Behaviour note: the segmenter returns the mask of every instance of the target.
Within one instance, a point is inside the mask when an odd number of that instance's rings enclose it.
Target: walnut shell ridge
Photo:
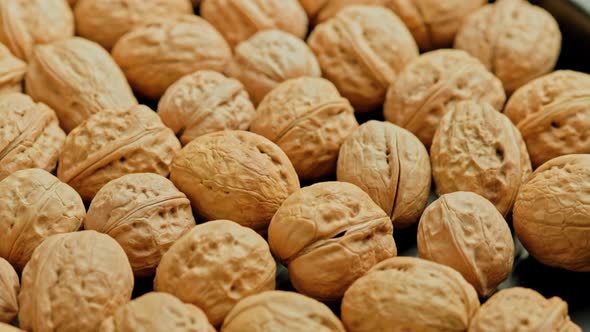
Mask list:
[[[19,278],[16,272],[9,262],[0,257],[0,331],[3,331],[2,323],[10,323],[15,319],[19,310],[18,295],[20,287]]]
[[[27,70],[27,66],[25,62],[12,55],[9,49],[1,43],[0,45],[0,94],[4,94],[14,92],[22,92],[24,78]]]

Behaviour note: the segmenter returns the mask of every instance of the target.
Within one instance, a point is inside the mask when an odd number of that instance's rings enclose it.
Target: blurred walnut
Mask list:
[[[1,324],[2,322],[6,323],[10,323],[16,318],[19,308],[18,300],[17,298],[20,286],[19,283],[19,278],[16,272],[9,262],[0,257],[0,332],[3,331]]]
[[[18,328],[11,325],[5,324],[0,322],[0,332],[25,332],[22,330],[18,329]]]
[[[15,92],[22,92],[23,82],[27,67],[26,63],[12,55],[9,49],[1,43],[0,45],[0,94]]]

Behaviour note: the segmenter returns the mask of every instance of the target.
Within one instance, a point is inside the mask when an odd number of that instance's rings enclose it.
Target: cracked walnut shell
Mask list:
[[[11,54],[8,48],[2,44],[0,44],[0,94],[4,94],[14,92],[22,92],[23,82],[27,69],[26,63]]]
[[[17,298],[20,287],[19,278],[16,272],[9,262],[0,257],[0,331],[2,331],[2,323],[10,323],[16,318],[19,308],[18,300]]]

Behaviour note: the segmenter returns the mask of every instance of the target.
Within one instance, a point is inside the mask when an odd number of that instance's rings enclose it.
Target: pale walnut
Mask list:
[[[322,182],[302,189],[289,196],[274,215],[269,228],[268,239],[272,251],[288,268],[290,280],[295,288],[303,294],[322,301],[335,301],[341,299],[348,287],[357,279],[363,275],[374,265],[397,254],[396,246],[392,236],[393,226],[389,217],[366,193],[354,185],[343,182]]]
[[[10,50],[2,44],[0,44],[0,94],[4,94],[14,92],[22,92],[23,86],[23,82],[27,69],[26,63],[11,54]]]
[[[405,228],[416,222],[424,210],[430,194],[431,180],[431,170],[428,152],[418,138],[408,131],[391,123],[372,120],[364,124],[347,139],[342,146],[338,157],[337,180],[352,183],[364,190],[390,217],[395,227]]]
[[[516,196],[521,185],[532,171],[531,164],[525,144],[519,131],[506,116],[500,113],[487,103],[479,103],[472,101],[463,101],[448,107],[448,112],[441,120],[430,150],[433,177],[438,195],[459,191],[470,191],[481,195],[493,203],[503,216],[507,216],[512,209]]]
[[[253,133],[242,131],[221,131],[198,137],[184,147],[174,159],[171,169],[170,179],[190,199],[193,210],[205,220],[228,219],[253,229],[261,233],[266,233],[270,221],[276,211],[286,198],[301,187],[296,172],[288,158],[280,148],[264,137]]]
[[[454,44],[455,48],[465,50],[477,58],[502,81],[505,91],[510,94],[529,81],[553,70],[559,56],[561,45],[561,34],[557,22],[547,11],[524,0],[500,0],[492,4],[485,5],[467,18],[456,36]]]
[[[221,325],[225,317],[238,301],[248,296],[275,288],[275,280],[276,264],[264,239],[254,231],[229,220],[218,220],[204,223],[195,227],[173,244],[163,256],[160,264],[157,269],[154,285],[155,290],[171,293],[184,302],[194,304],[205,312],[211,324],[217,327]]]
[[[332,175],[336,169],[339,148],[348,136],[358,127],[353,108],[347,100],[341,97],[335,86],[330,82],[321,78],[303,77],[283,82],[266,95],[258,107],[250,128],[252,132],[262,135],[275,143],[286,153],[302,180],[313,180]]]
[[[67,136],[65,144],[59,160],[58,177],[78,191],[85,202],[90,202],[100,188],[110,181],[130,173],[156,173],[164,176],[168,176],[172,159],[180,149],[180,144],[173,132],[162,123],[156,113],[142,104],[124,109],[106,109],[94,115],[81,125],[77,127]]]
[[[81,231],[72,233],[52,235],[46,239],[38,246],[29,262],[24,268],[19,296],[20,309],[18,318],[21,327],[28,331],[61,331],[66,332],[95,331],[104,319],[113,314],[115,310],[130,300],[134,283],[133,274],[125,253],[115,240],[106,235],[92,231]]]
[[[11,325],[5,324],[0,322],[0,332],[24,332],[23,330],[19,329],[18,328]]]
[[[463,51],[457,50],[444,49],[425,53],[405,68],[388,90],[384,110],[385,119],[414,133],[428,148],[432,144],[432,139],[441,119],[448,110],[449,106],[464,100],[473,100],[479,102],[486,102],[496,109],[501,110],[506,100],[506,96],[500,81],[492,74],[475,58]]]
[[[232,56],[231,49],[220,33],[213,28],[208,22],[197,16],[190,16],[186,15],[172,19],[160,20],[137,27],[121,37],[113,47],[112,54],[115,61],[122,69],[134,90],[140,95],[153,99],[157,99],[161,97],[169,86],[185,75],[201,70],[207,69],[217,71],[222,71]]]
[[[135,173],[123,176],[108,183],[98,191],[89,208],[88,213],[84,221],[84,228],[101,232],[111,236],[118,242],[126,253],[136,277],[144,277],[153,275],[161,257],[175,241],[195,225],[189,201],[170,181],[161,175],[150,173]]]
[[[341,305],[342,319],[348,332],[397,331],[415,331],[434,332],[438,331],[459,332],[466,331],[473,316],[480,306],[476,291],[458,272],[446,266],[414,257],[394,257],[377,264],[364,276],[359,279],[346,291]]]
[[[17,297],[20,287],[19,278],[16,272],[9,262],[0,257],[0,331],[2,331],[1,323],[10,323],[15,319],[19,310],[19,306]]]
[[[369,111],[380,107],[384,102],[387,89],[389,85],[396,81],[398,74],[408,63],[418,57],[417,45],[409,31],[400,19],[388,9],[375,6],[349,6],[324,23],[317,26],[312,32],[308,40],[308,44],[318,58],[324,77],[333,82],[343,96],[349,100],[357,112]]]

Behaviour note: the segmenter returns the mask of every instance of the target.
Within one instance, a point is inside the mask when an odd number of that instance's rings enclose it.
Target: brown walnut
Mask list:
[[[14,92],[22,92],[23,88],[23,81],[27,70],[27,66],[25,62],[12,55],[9,49],[1,43],[0,46],[0,94],[4,94]]]
[[[17,297],[20,287],[19,278],[16,272],[9,262],[0,257],[0,331],[3,331],[2,323],[10,323],[15,319],[19,310],[19,306]]]

